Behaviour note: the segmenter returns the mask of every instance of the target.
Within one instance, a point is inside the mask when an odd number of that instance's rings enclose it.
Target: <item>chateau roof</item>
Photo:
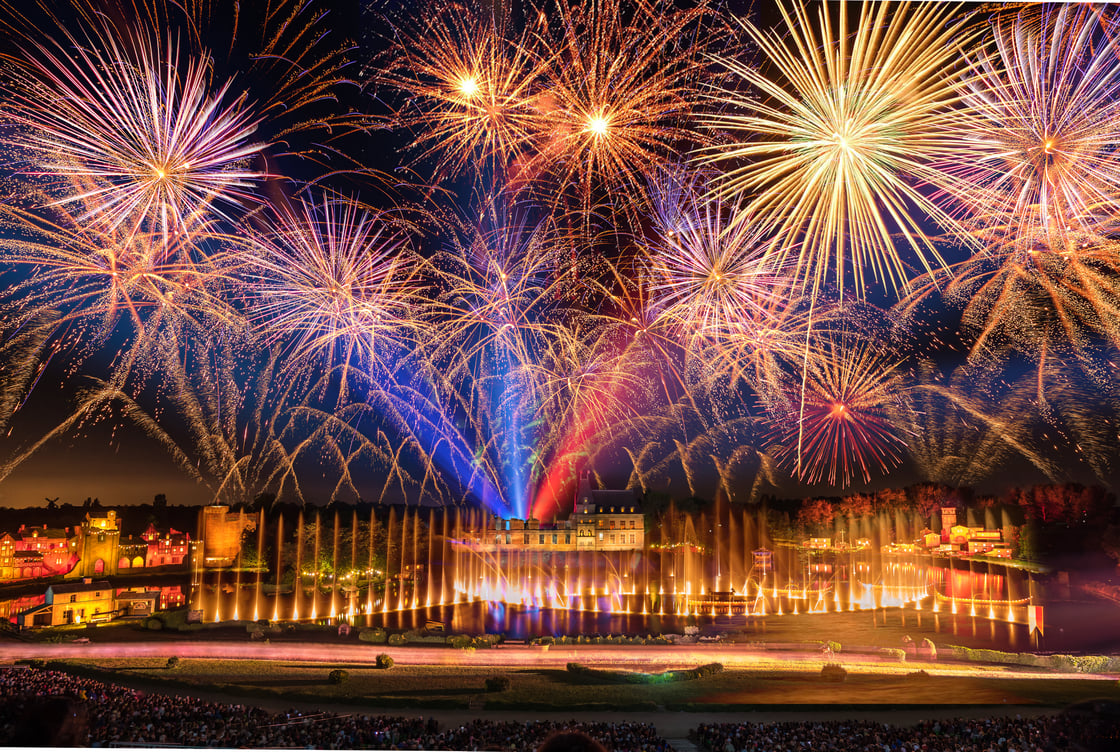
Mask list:
[[[596,490],[591,490],[591,498],[598,514],[623,513],[631,513],[627,510],[633,509],[633,513],[641,513],[641,509],[637,494],[632,490],[628,489],[620,490]]]

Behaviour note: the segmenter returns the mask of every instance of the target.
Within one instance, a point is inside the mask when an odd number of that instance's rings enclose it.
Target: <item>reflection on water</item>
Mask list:
[[[796,614],[791,610],[782,615],[756,616],[702,613],[689,615],[646,613],[630,610],[607,610],[605,601],[598,610],[526,607],[495,602],[474,602],[341,615],[338,619],[360,627],[382,626],[390,630],[422,629],[438,621],[446,633],[503,634],[515,640],[542,636],[683,634],[687,625],[699,626],[702,633],[725,628],[762,635],[780,628],[797,632],[796,620],[814,616],[814,631],[829,613],[849,624],[855,623],[869,630],[884,626],[897,626],[942,643],[954,643],[954,638],[1003,650],[1076,649],[1066,637],[1066,628],[1038,643],[1032,641],[1027,624],[994,618],[932,610],[932,596],[907,608],[895,607],[864,610]],[[218,589],[208,584],[202,597],[213,599],[220,593],[221,609],[232,617],[236,592],[229,588]],[[242,587],[240,591],[238,612],[248,615],[256,598],[252,589]],[[265,594],[261,603],[263,613],[275,611],[274,594]],[[808,633],[791,639],[827,639],[830,635]],[[281,594],[279,610],[283,611],[292,594]],[[329,593],[323,593],[322,600],[329,600]]]

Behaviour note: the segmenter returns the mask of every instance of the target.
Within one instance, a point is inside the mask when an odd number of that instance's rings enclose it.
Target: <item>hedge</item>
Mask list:
[[[376,667],[379,669],[390,669],[394,664],[394,660],[390,655],[382,653],[376,657]]]
[[[373,629],[364,629],[359,632],[359,641],[377,644],[382,644],[386,642],[388,638],[388,633],[382,628],[378,627]]]
[[[328,679],[331,684],[341,684],[347,681],[349,677],[349,675],[347,671],[343,669],[334,669],[329,672]]]
[[[660,673],[649,673],[613,670],[594,669],[575,662],[568,662],[567,671],[576,675],[608,681],[633,684],[654,684],[693,680],[716,674],[724,670],[724,666],[719,663],[705,664],[692,669],[672,670]]]
[[[1120,672],[1120,656],[1091,655],[1079,656],[1063,654],[1040,655],[1029,653],[1015,653],[986,649],[977,649],[951,645],[941,648],[952,658],[964,661],[1028,666],[1069,673],[1113,673]]]
[[[906,652],[904,649],[894,648],[880,648],[879,651],[880,655],[900,662],[905,662],[906,658]]]
[[[845,681],[848,672],[841,664],[829,663],[823,666],[821,670],[821,678],[826,681],[835,682],[841,682]]]

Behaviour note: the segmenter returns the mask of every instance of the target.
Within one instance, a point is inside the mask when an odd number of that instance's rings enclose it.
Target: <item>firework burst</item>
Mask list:
[[[640,192],[652,171],[676,160],[679,148],[690,148],[698,138],[688,127],[696,103],[695,82],[701,71],[708,37],[703,25],[708,13],[705,2],[685,11],[652,0],[597,0],[582,4],[560,2],[553,13],[541,13],[548,28],[542,32],[551,62],[540,104],[548,126],[548,140],[539,150],[560,184],[578,186],[585,206],[590,200],[592,189],[601,184]]]
[[[384,217],[352,200],[324,198],[320,202],[305,198],[293,207],[280,208],[263,231],[248,233],[243,240],[245,251],[241,273],[252,295],[248,316],[270,340],[288,342],[297,358],[325,354],[328,362],[335,359],[368,367],[377,362],[385,372],[393,367],[382,358],[413,341],[416,322],[412,312],[419,300],[412,281],[416,264],[410,262],[405,236]]]
[[[848,486],[857,478],[867,483],[873,473],[884,472],[901,463],[906,444],[890,421],[890,406],[899,399],[901,380],[897,361],[875,344],[860,340],[849,334],[841,334],[819,345],[819,351],[827,356],[808,361],[803,384],[790,380],[787,407],[783,410],[777,405],[780,426],[774,454],[782,462],[795,468],[798,477],[814,484],[824,480],[830,485]]]
[[[1116,158],[1116,145],[1120,138],[1120,16],[1099,6],[1065,5],[998,14],[992,24],[992,41],[977,49],[968,68],[961,72],[961,116],[953,120],[952,134],[957,143],[945,156],[944,170],[954,178],[946,198],[960,205],[961,220],[986,244],[1027,248],[1040,242],[1058,251],[1083,246],[1086,237],[1102,238],[1114,232],[1120,208],[1120,166]]]
[[[704,117],[707,127],[729,133],[735,140],[704,151],[702,162],[730,164],[719,190],[722,195],[745,195],[745,218],[771,228],[776,235],[775,252],[784,257],[796,254],[795,272],[815,294],[830,275],[841,290],[851,282],[862,297],[868,273],[879,283],[905,289],[913,272],[897,239],[926,271],[944,265],[926,223],[953,229],[955,222],[916,185],[943,187],[946,177],[931,164],[953,147],[946,135],[957,94],[945,74],[957,68],[962,31],[941,4],[868,3],[861,5],[857,28],[849,35],[848,8],[841,3],[838,26],[825,5],[815,23],[803,2],[780,5],[787,35],[743,22],[743,31],[762,50],[772,74],[733,57],[721,56],[717,60],[746,85],[753,97],[728,89],[717,90],[713,98],[724,110]]]
[[[212,88],[205,58],[181,56],[177,45],[154,43],[149,35],[120,39],[109,25],[85,44],[67,37],[68,45],[34,43],[24,59],[16,59],[16,90],[12,115],[20,129],[15,142],[32,157],[31,173],[47,177],[62,196],[58,203],[82,207],[78,221],[133,228],[142,222],[159,221],[167,234],[193,213],[252,201],[249,188],[264,175],[246,168],[245,162],[263,147],[249,140],[257,124],[246,108],[246,96],[229,97],[229,84]]]
[[[542,125],[537,101],[539,82],[545,65],[527,34],[515,34],[499,15],[459,7],[428,16],[420,29],[400,35],[393,47],[393,62],[379,77],[383,83],[406,94],[407,104],[397,112],[397,121],[417,134],[411,148],[419,152],[418,159],[433,158],[436,162],[436,173],[458,173],[467,166],[477,169],[496,167],[502,171],[532,148],[540,136]]]

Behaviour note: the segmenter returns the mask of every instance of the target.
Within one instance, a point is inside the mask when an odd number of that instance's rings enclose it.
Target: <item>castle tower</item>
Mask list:
[[[120,530],[116,510],[109,510],[104,517],[92,517],[87,514],[85,519],[76,530],[77,534],[74,539],[75,552],[79,559],[77,565],[68,573],[68,577],[86,577],[116,575],[118,567]]]
[[[949,542],[950,538],[951,529],[957,525],[957,509],[954,507],[941,507],[941,536],[942,542]]]

